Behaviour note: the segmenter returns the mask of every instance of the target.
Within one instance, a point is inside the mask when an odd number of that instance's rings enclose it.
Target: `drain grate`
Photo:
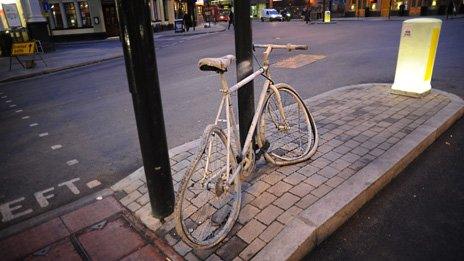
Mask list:
[[[310,55],[300,54],[295,56],[294,56],[278,62],[274,64],[274,67],[281,68],[295,69],[313,63],[326,57],[325,55]]]

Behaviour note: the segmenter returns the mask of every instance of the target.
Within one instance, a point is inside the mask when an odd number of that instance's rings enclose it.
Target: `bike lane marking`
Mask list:
[[[52,206],[53,200],[64,196],[70,193],[74,196],[80,195],[82,190],[87,189],[81,185],[80,178],[74,178],[60,183],[55,186],[50,187],[37,191],[26,197],[22,196],[7,202],[0,204],[1,223],[7,223],[23,216],[28,215],[40,209]],[[100,186],[101,182],[95,179],[85,183],[86,187],[91,190]],[[31,206],[27,208],[24,207],[25,204],[30,204]],[[77,187],[80,183],[81,190]]]

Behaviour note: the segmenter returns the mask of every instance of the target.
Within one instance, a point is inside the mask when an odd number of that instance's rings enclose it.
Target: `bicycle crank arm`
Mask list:
[[[260,149],[259,147],[259,151],[256,154],[256,161],[260,159],[263,154],[269,149],[270,145],[270,143],[266,140],[264,144]]]
[[[232,176],[229,177],[228,182],[227,180],[228,185],[231,185],[234,181],[237,175],[239,175],[243,167],[243,164],[244,160],[242,163],[238,165],[236,169],[234,171],[232,175]]]

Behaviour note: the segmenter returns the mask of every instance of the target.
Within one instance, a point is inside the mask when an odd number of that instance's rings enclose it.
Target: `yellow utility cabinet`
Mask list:
[[[329,11],[325,11],[324,14],[324,21],[322,22],[326,23],[330,23],[331,21],[331,12]]]
[[[431,81],[435,58],[441,27],[442,21],[434,18],[418,18],[407,20],[403,22],[398,56],[394,83],[392,87],[392,92],[394,93],[417,97],[423,96],[429,93],[431,89]]]

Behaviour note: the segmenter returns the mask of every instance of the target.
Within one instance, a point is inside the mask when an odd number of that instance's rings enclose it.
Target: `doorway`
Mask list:
[[[106,33],[108,37],[114,36],[118,36],[119,34],[119,25],[117,17],[116,8],[115,4],[110,2],[108,3],[103,1],[102,6],[103,14],[104,18]]]

